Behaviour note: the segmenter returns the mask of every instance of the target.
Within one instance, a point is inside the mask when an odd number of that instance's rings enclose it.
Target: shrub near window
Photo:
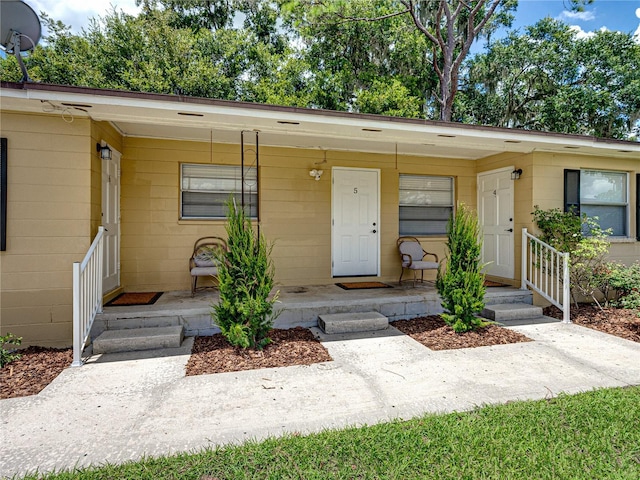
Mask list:
[[[228,250],[215,253],[216,259],[219,263],[218,272],[220,298],[212,313],[213,321],[232,345],[244,348],[250,347],[260,350],[271,341],[267,336],[274,323],[273,305],[277,301],[278,293],[269,298],[274,282],[274,269],[270,257],[271,248],[262,235],[255,234],[250,220],[246,217],[243,209],[236,207],[235,200],[227,201],[228,214],[226,227]]]
[[[484,281],[485,276],[481,272],[482,266],[480,262],[481,249],[480,230],[477,215],[464,205],[460,205],[455,215],[450,218],[447,229],[448,233],[447,246],[449,251],[446,258],[446,263],[438,268],[436,284],[437,290],[443,301],[442,305],[446,312],[440,315],[446,323],[458,334],[484,326],[491,323],[475,315],[483,311],[485,290]]]

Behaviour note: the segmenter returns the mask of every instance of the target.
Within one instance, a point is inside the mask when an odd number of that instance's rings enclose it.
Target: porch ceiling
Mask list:
[[[411,154],[423,156],[446,157],[475,160],[502,152],[525,152],[539,151],[604,155],[615,158],[640,158],[640,143],[603,140],[590,137],[504,129],[370,115],[354,114],[184,97],[36,84],[14,84],[2,83],[2,109],[40,113],[51,112],[110,122],[126,136],[238,144],[241,130],[260,130],[260,144],[270,146],[385,153]]]

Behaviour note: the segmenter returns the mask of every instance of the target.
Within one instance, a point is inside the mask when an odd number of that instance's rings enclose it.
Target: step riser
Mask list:
[[[182,327],[163,327],[159,328],[147,328],[110,331],[105,332],[93,341],[93,352],[97,354],[124,352],[180,347],[184,337],[184,333]]]
[[[381,330],[388,328],[388,318],[377,312],[363,312],[359,313],[348,313],[321,315],[318,319],[318,326],[327,334],[339,334],[365,332]]]
[[[487,306],[481,313],[482,317],[498,322],[504,322],[526,320],[539,318],[543,316],[542,308],[530,305],[522,304],[498,304],[500,305]]]

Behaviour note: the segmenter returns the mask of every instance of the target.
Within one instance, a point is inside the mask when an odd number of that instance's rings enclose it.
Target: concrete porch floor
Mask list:
[[[401,284],[385,282],[394,288],[345,290],[335,285],[293,286],[281,286],[279,300],[274,309],[280,313],[273,325],[277,328],[291,328],[296,326],[311,327],[317,326],[318,316],[324,314],[376,311],[386,316],[391,321],[441,313],[442,309],[433,281],[426,281],[414,287],[410,281]],[[105,330],[121,328],[155,327],[173,325],[184,325],[186,335],[211,335],[219,331],[212,323],[210,314],[212,305],[218,301],[218,290],[198,291],[193,299],[188,291],[165,292],[154,305],[134,306],[117,306],[105,307],[103,313],[97,316],[91,335],[93,339]],[[509,303],[532,303],[532,295],[530,291],[509,287],[487,287],[485,300],[487,305]]]

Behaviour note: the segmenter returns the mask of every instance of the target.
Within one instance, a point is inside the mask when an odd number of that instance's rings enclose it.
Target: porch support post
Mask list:
[[[569,260],[569,252],[563,254],[563,323],[571,323],[570,314],[571,297],[570,290]]]
[[[527,238],[527,228],[522,228],[521,263],[521,289],[526,290],[527,288],[528,259],[527,256],[527,247],[528,243]]]
[[[81,264],[78,262],[74,262],[73,265],[73,322],[73,360],[71,366],[76,367],[82,366],[82,359],[81,357],[83,348],[82,341],[82,332],[81,309],[80,279],[81,273]]]

